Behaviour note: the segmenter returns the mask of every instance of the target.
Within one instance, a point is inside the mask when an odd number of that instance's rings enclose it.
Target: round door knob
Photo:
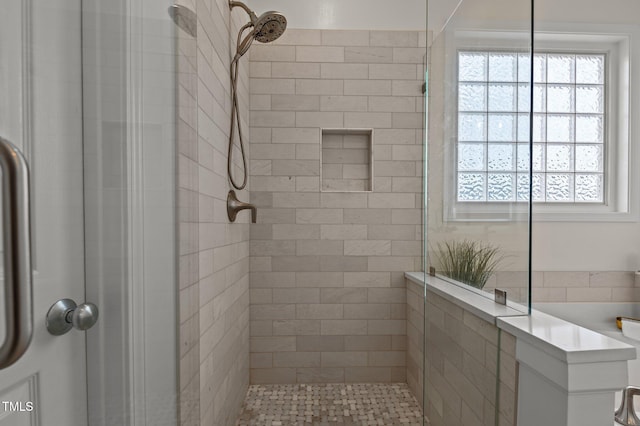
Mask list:
[[[96,305],[92,303],[84,303],[78,306],[72,299],[60,299],[50,307],[46,317],[46,327],[50,334],[55,335],[62,335],[74,328],[81,330],[86,330],[90,328],[97,322],[98,316],[98,309]]]
[[[98,316],[98,309],[95,304],[86,302],[76,307],[72,315],[72,323],[73,327],[79,330],[86,330],[90,328],[97,322]]]

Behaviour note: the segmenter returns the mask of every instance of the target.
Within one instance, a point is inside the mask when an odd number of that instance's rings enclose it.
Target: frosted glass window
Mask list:
[[[532,94],[529,78],[531,67],[530,54],[515,52],[471,52],[459,51],[458,56],[458,100],[457,199],[462,202],[495,202],[528,201],[531,193],[535,202],[560,203],[602,203],[604,198],[606,123],[606,54],[536,53],[533,59],[533,120],[529,120]],[[533,163],[533,175],[529,177],[529,168]],[[534,144],[531,149],[528,144],[531,137]]]

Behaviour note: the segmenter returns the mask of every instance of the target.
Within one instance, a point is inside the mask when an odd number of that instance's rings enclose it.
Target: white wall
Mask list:
[[[534,224],[534,246],[533,253],[534,269],[541,270],[633,270],[640,268],[640,222],[626,223],[586,222],[567,223],[541,222]],[[628,0],[613,0],[606,2],[594,0],[566,0],[559,2],[552,0],[535,0],[535,13],[536,25],[541,26],[545,23],[592,23],[633,25],[640,26],[640,2]],[[631,138],[631,144],[637,148],[640,143],[639,134]],[[629,122],[638,122],[637,110]],[[632,54],[639,54],[637,48],[632,48]],[[640,83],[632,81],[632,87]],[[631,167],[635,167],[632,160]]]
[[[277,10],[284,14],[288,21],[288,27],[300,29],[348,29],[379,30],[425,30],[426,24],[427,0],[298,0],[249,0],[245,3],[259,15],[268,10]]]

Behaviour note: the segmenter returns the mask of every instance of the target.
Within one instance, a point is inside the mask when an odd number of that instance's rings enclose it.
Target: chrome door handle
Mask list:
[[[2,172],[2,202],[5,294],[5,309],[6,331],[5,339],[0,349],[0,369],[6,368],[16,362],[26,351],[30,343],[33,332],[33,315],[30,224],[29,172],[27,163],[19,150],[7,140],[0,138],[0,168]]]
[[[56,336],[65,334],[73,328],[80,330],[86,330],[92,327],[98,321],[98,309],[95,304],[86,302],[78,306],[72,299],[60,299],[51,306],[46,316],[46,326],[49,333]]]

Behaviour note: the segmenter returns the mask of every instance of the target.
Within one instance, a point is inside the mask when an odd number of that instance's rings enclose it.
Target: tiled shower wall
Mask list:
[[[240,215],[235,223],[229,223],[226,212],[226,197],[229,189],[226,170],[227,142],[230,119],[230,33],[235,34],[246,18],[241,11],[229,13],[228,0],[199,1],[183,0],[183,4],[198,13],[197,41],[182,31],[178,31],[178,144],[178,200],[180,256],[180,425],[234,425],[247,389],[249,378],[249,228],[247,215]],[[245,120],[244,127],[248,136],[248,57],[240,69],[240,115]],[[248,200],[248,191],[241,191],[238,196]],[[239,163],[240,157],[235,155],[235,164]]]
[[[300,30],[288,29],[281,39],[269,45],[254,44],[250,53],[251,163],[251,200],[258,208],[258,223],[251,226],[251,315],[251,383],[368,382],[406,381],[406,292],[403,271],[420,270],[422,203],[423,63],[427,34],[416,31],[374,31]],[[320,180],[321,128],[373,128],[373,192],[322,192]]]

